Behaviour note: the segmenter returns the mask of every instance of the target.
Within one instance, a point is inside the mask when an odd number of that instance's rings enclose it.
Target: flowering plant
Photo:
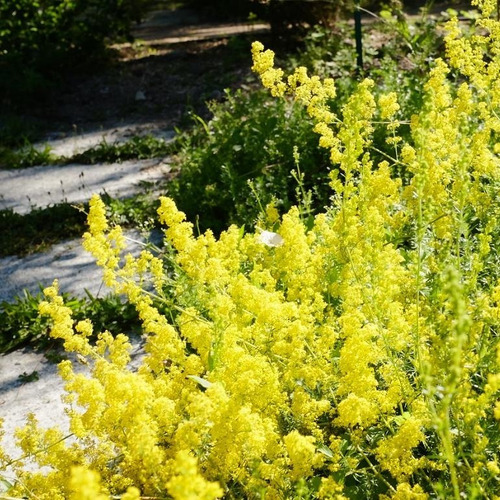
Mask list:
[[[92,197],[84,244],[104,270],[104,282],[128,298],[140,314],[146,339],[146,356],[136,372],[128,368],[130,344],[126,336],[102,332],[95,346],[89,342],[93,327],[89,321],[74,322],[53,284],[39,310],[53,319],[52,336],[64,339],[65,348],[89,359],[92,376],[75,374],[69,361],[59,364],[65,382],[74,444],[67,444],[58,429],[40,429],[33,415],[16,436],[24,453],[50,472],[29,472],[2,454],[1,461],[16,468],[19,480],[10,493],[39,499],[154,498],[195,499],[236,498],[378,498],[382,499],[469,498],[499,498],[500,351],[498,337],[500,315],[499,218],[500,142],[500,23],[489,18],[495,5],[490,0],[478,2],[483,14],[474,37],[462,37],[456,18],[448,24],[446,60],[436,60],[424,90],[423,107],[408,125],[400,119],[396,93],[373,98],[371,80],[363,80],[338,116],[328,106],[335,97],[335,81],[311,76],[301,67],[288,77],[273,65],[273,53],[258,43],[253,44],[254,69],[276,97],[289,94],[305,105],[335,168],[330,173],[331,205],[310,223],[298,206],[282,216],[269,204],[259,223],[261,231],[246,233],[233,225],[217,238],[209,231],[196,237],[192,226],[169,198],[161,198],[160,221],[165,225],[166,245],[162,254],[122,255],[125,247],[120,226],[110,227],[100,197]],[[394,156],[373,162],[370,135],[374,121],[385,121]],[[411,141],[400,139],[398,129],[409,125]]]

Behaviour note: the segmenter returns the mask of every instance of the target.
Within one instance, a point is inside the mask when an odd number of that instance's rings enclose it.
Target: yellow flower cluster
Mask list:
[[[254,63],[252,70],[258,72],[262,77],[263,82],[265,82],[265,86],[271,89],[272,93],[275,97],[282,96],[286,87],[282,79],[284,73],[282,70],[274,68],[274,53],[269,50],[263,51],[263,45],[259,42],[255,42],[252,47],[252,52]]]
[[[371,79],[364,80],[352,96],[343,111],[341,119],[332,112],[328,102],[336,97],[336,90],[334,80],[329,77],[322,81],[316,76],[309,77],[306,68],[300,67],[284,81],[284,72],[280,69],[274,69],[274,55],[272,51],[266,50],[260,42],[255,42],[252,46],[252,53],[254,60],[253,70],[260,75],[263,85],[271,90],[272,95],[281,96],[288,92],[296,99],[306,105],[308,113],[315,122],[315,130],[320,136],[319,146],[329,148],[332,164],[339,163],[348,178],[357,170],[361,169],[359,158],[364,149],[369,143],[369,137],[372,130],[371,120],[375,111],[375,101],[370,91],[374,83]],[[279,74],[279,78],[269,78],[269,74]]]
[[[280,218],[271,206],[266,213],[273,226],[272,239],[231,226],[217,238],[209,231],[195,238],[192,225],[171,199],[162,197],[158,213],[166,231],[163,257],[144,251],[137,257],[125,254],[121,228],[109,226],[101,198],[92,197],[84,245],[103,267],[106,282],[135,305],[143,325],[146,356],[136,371],[129,366],[131,344],[126,336],[94,331],[90,321],[74,323],[55,286],[47,288],[40,312],[53,318],[52,336],[63,339],[66,348],[88,359],[91,375],[76,374],[68,360],[58,366],[66,385],[73,444],[67,443],[59,431],[40,429],[32,416],[16,436],[25,455],[50,471],[32,473],[17,465],[19,481],[8,494],[44,499],[85,498],[173,498],[179,500],[230,498],[412,499],[441,498],[495,498],[498,492],[500,396],[500,275],[498,268],[500,225],[498,134],[498,77],[500,30],[497,23],[483,20],[481,26],[489,26],[490,62],[475,63],[474,42],[460,41],[455,31],[448,36],[449,63],[438,59],[425,86],[422,111],[411,118],[411,141],[393,140],[400,154],[391,161],[376,161],[370,152],[374,116],[388,120],[388,133],[393,139],[399,107],[395,93],[374,99],[372,80],[362,80],[337,117],[328,107],[335,94],[335,82],[311,76],[301,67],[285,80],[284,71],[274,68],[274,54],[258,43],[253,44],[254,68],[275,96],[290,94],[307,107],[323,147],[329,148],[334,168],[330,182],[336,194],[330,207],[307,226],[296,206]],[[463,72],[461,86],[451,84],[448,64]],[[396,162],[410,174],[406,184],[394,174]]]

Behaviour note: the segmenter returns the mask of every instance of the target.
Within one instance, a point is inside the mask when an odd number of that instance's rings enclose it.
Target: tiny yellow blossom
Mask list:
[[[100,475],[95,471],[89,470],[82,466],[76,466],[71,469],[71,475],[69,480],[70,496],[70,500],[108,500],[109,496],[103,493],[100,481]]]
[[[384,120],[391,119],[400,108],[400,107],[397,101],[397,94],[393,92],[386,94],[380,95],[378,104],[380,109],[381,117]]]
[[[173,477],[168,481],[167,486],[168,491],[174,500],[214,500],[223,496],[223,491],[217,483],[207,481],[198,473],[197,460],[187,451],[184,450],[177,453],[173,467],[174,473]]]
[[[314,437],[301,435],[298,431],[292,431],[291,433],[284,437],[285,446],[292,465],[291,479],[294,480],[310,476],[313,472],[313,468],[315,464],[316,449],[314,443]]]

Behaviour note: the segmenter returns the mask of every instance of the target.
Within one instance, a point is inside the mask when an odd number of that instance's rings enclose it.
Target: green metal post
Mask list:
[[[356,2],[355,7],[354,13],[355,31],[355,36],[357,59],[357,63],[358,73],[361,73],[363,69],[363,59],[362,36],[361,13],[360,7],[358,2]]]

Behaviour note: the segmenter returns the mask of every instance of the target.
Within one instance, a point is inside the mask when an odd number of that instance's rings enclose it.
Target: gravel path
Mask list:
[[[56,277],[59,282],[60,291],[81,297],[85,296],[85,289],[95,296],[103,296],[111,292],[102,282],[102,270],[97,266],[93,257],[83,249],[80,238],[75,240],[68,240],[52,246],[48,251],[34,254],[21,258],[14,256],[5,257],[0,259],[0,281],[3,285],[0,289],[0,301],[12,301],[14,297],[22,294],[23,290],[27,290],[34,295],[42,288],[50,286]],[[138,231],[130,230],[124,232],[127,242],[127,252],[137,255],[143,247],[143,243],[147,239],[155,243],[159,243],[162,234],[156,233],[145,236]]]
[[[51,362],[47,359],[47,352],[38,352],[28,347],[6,354],[0,354],[0,416],[3,420],[4,439],[0,441],[3,449],[13,460],[22,457],[21,451],[15,444],[14,435],[15,429],[25,423],[28,412],[35,414],[41,427],[47,428],[56,425],[65,433],[69,433],[69,422],[62,399],[64,392],[64,384],[57,372],[57,363]],[[130,339],[132,345],[130,369],[136,369],[144,355],[143,347],[143,339],[135,337]],[[68,359],[72,359],[75,373],[89,373],[89,367],[77,362],[75,357],[71,355],[64,355]],[[10,481],[16,480],[11,471],[0,471],[0,476]],[[37,468],[28,462],[25,467],[31,471]],[[2,491],[0,482],[0,495]],[[61,353],[51,352],[56,355]]]
[[[113,197],[126,198],[139,191],[141,183],[158,183],[166,179],[170,171],[169,160],[149,159],[109,164],[90,165],[40,166],[16,170],[0,170],[0,203],[3,209],[11,209],[18,213],[24,214],[28,213],[35,207],[42,208],[59,203],[77,203],[87,201],[95,193],[102,193],[106,192]]]
[[[158,139],[162,139],[168,142],[174,138],[175,132],[171,130],[165,129],[156,123],[143,123],[141,124],[135,124],[111,126],[106,127],[102,126],[92,130],[74,132],[67,134],[59,132],[55,133],[48,133],[43,141],[33,144],[34,148],[43,151],[46,145],[50,146],[51,153],[56,156],[70,157],[76,154],[81,153],[94,147],[104,142],[107,144],[122,144],[134,137],[143,136],[152,136]]]

